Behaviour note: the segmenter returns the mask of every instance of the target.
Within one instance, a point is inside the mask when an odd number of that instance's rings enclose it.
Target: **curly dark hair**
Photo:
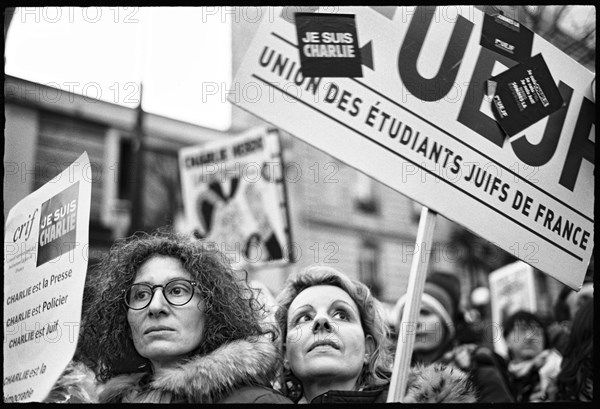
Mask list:
[[[264,305],[259,302],[253,289],[248,285],[247,276],[239,278],[233,270],[227,257],[212,243],[199,240],[187,235],[177,234],[167,229],[150,234],[144,234],[117,241],[95,269],[87,284],[87,305],[83,329],[80,339],[79,352],[85,362],[92,366],[100,381],[105,381],[119,374],[137,371],[151,372],[149,361],[138,354],[131,339],[126,307],[123,296],[123,290],[133,283],[139,267],[147,260],[154,256],[169,256],[180,260],[183,266],[199,284],[197,288],[205,305],[204,339],[191,355],[210,353],[225,343],[241,339],[270,335],[272,340],[277,339],[277,331],[275,326],[264,321],[266,314]]]
[[[593,356],[594,350],[593,346],[594,326],[594,300],[589,298],[577,312],[574,318],[571,333],[564,353],[560,372],[557,378],[557,384],[560,400],[578,400],[593,378]]]
[[[304,290],[312,286],[329,285],[339,287],[347,293],[356,304],[360,313],[361,324],[365,335],[371,335],[375,343],[375,351],[371,355],[368,363],[364,365],[356,384],[357,389],[381,387],[388,384],[391,377],[393,361],[391,342],[389,338],[389,328],[384,322],[382,305],[372,294],[368,287],[359,281],[353,280],[334,268],[316,265],[306,268],[288,280],[283,290],[277,298],[278,307],[275,316],[284,343],[287,335],[288,310],[294,299]],[[302,397],[303,391],[301,382],[294,375],[289,368],[284,368],[282,375],[282,387],[284,394],[296,402]]]

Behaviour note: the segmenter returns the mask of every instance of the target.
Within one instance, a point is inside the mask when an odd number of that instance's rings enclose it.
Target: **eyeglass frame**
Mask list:
[[[194,288],[198,288],[198,282],[193,280],[189,280],[184,278],[176,278],[171,280],[164,284],[156,285],[152,285],[145,283],[134,283],[130,285],[127,289],[122,289],[123,297],[126,308],[136,311],[142,310],[148,307],[151,303],[155,294],[155,288],[162,288],[163,297],[167,302],[169,304],[175,306],[183,306],[189,303],[193,299],[195,292],[193,292],[189,300],[182,304],[176,304],[170,301],[168,297],[166,296],[164,291],[165,287],[173,282],[178,281],[184,281],[190,284]],[[145,286],[150,288],[152,294],[148,302],[144,307],[140,308],[134,308],[130,306],[127,299],[129,291],[136,285],[139,286]]]

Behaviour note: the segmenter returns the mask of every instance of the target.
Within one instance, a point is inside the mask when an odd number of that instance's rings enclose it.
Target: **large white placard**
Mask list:
[[[229,95],[230,101],[330,154],[467,228],[533,266],[574,288],[580,288],[593,250],[594,236],[594,148],[595,106],[592,95],[593,74],[539,36],[534,36],[531,55],[542,54],[566,104],[564,108],[534,124],[509,140],[493,118],[490,99],[485,95],[487,79],[513,66],[514,62],[480,45],[483,13],[471,6],[381,8],[359,7],[340,7],[336,12],[355,15],[359,43],[365,55],[372,58],[372,69],[364,65],[362,78],[309,78],[301,75],[297,36],[290,9],[278,9],[261,23],[236,76],[233,87],[241,92]]]
[[[537,299],[535,287],[534,271],[532,267],[520,261],[517,261],[492,272],[489,275],[490,299],[492,320],[494,327],[501,330],[493,335],[501,335],[504,321],[509,316],[520,310],[532,312],[536,312],[537,308]],[[498,336],[494,341],[494,349],[503,356],[507,356],[507,348],[503,336]]]
[[[230,255],[236,267],[249,263],[259,263],[275,261],[288,262],[291,247],[287,216],[287,204],[284,184],[278,131],[259,127],[234,138],[203,145],[185,148],[179,151],[179,160],[184,206],[187,221],[186,228],[199,236],[216,244],[224,253]]]
[[[89,225],[92,175],[88,156],[85,152],[70,166],[43,186],[22,200],[9,211],[5,227],[4,292],[4,369],[3,390],[4,402],[40,401],[44,399],[75,353],[78,338],[84,286],[87,270]]]

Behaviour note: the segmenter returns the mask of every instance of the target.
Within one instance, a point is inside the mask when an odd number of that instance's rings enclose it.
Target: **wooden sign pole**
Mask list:
[[[415,337],[416,322],[419,314],[422,294],[424,289],[429,261],[429,257],[436,218],[437,214],[426,207],[422,208],[416,240],[415,251],[412,261],[407,290],[407,300],[403,311],[402,318],[398,326],[398,338],[391,382],[386,402],[402,402],[405,394]]]

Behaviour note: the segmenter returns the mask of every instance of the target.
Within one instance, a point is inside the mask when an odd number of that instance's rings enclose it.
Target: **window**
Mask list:
[[[368,286],[375,297],[379,297],[381,294],[381,286],[379,276],[379,266],[380,252],[378,244],[372,240],[366,240],[361,244],[359,256],[359,278],[361,282]]]
[[[130,213],[131,204],[130,201],[130,191],[133,186],[132,159],[133,142],[131,138],[128,138],[116,129],[112,128],[107,131],[105,139],[104,155],[103,188],[103,201],[101,217],[103,225],[112,229],[114,237],[122,237],[127,231],[131,220]]]
[[[354,198],[356,208],[360,211],[367,214],[375,214],[379,212],[379,203],[376,197],[375,190],[375,182],[368,176],[358,171],[355,183]]]
[[[133,187],[133,178],[134,172],[132,168],[133,164],[133,143],[131,139],[125,138],[120,138],[119,145],[119,159],[116,167],[118,183],[117,190],[117,198],[121,200],[130,200],[131,196],[131,190]]]

